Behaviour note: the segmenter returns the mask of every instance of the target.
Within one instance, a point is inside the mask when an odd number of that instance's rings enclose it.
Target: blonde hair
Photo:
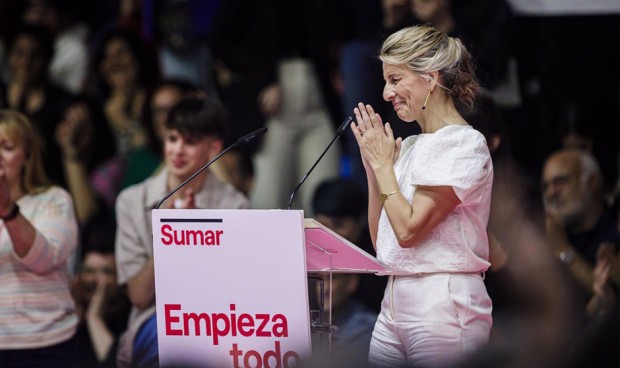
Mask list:
[[[385,63],[395,65],[406,64],[415,74],[424,74],[434,71],[438,71],[440,80],[438,82],[441,87],[446,90],[447,94],[470,109],[474,109],[475,102],[480,86],[474,71],[474,63],[471,55],[459,39],[451,37],[431,26],[413,26],[399,30],[388,37],[384,42],[381,48],[379,58]]]
[[[42,162],[40,138],[27,117],[23,114],[17,111],[11,110],[0,110],[0,126],[4,131],[8,138],[23,146],[26,160],[22,171],[21,184],[23,192],[29,194],[34,194],[42,192],[48,189],[51,184],[45,173]]]

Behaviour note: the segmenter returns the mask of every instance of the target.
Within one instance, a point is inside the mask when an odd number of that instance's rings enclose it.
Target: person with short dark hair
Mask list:
[[[210,98],[195,98],[187,97],[172,108],[166,121],[166,134],[164,140],[164,154],[165,168],[155,175],[142,182],[129,187],[120,193],[116,203],[117,227],[115,245],[119,285],[126,285],[133,308],[125,347],[121,346],[122,359],[132,361],[140,366],[149,366],[158,364],[156,321],[154,311],[155,302],[154,269],[151,226],[151,211],[167,193],[181,184],[222,151],[225,131],[225,116],[223,108],[217,100]],[[208,170],[204,170],[184,187],[164,202],[162,208],[177,208],[242,209],[250,207],[249,199],[229,184],[222,182]],[[130,356],[122,355],[129,350]]]

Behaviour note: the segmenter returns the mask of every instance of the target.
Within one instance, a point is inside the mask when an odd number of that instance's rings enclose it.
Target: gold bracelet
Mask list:
[[[401,191],[399,190],[395,191],[394,191],[387,194],[381,193],[379,198],[381,203],[384,204],[387,199],[392,195],[397,193],[401,193]]]

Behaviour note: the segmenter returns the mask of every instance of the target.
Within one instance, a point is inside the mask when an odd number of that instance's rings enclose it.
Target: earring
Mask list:
[[[424,103],[422,107],[422,110],[425,110],[428,100],[432,91],[431,90],[430,88],[429,90]]]

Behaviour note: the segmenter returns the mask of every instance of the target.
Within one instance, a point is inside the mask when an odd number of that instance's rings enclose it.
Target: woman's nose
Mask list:
[[[395,96],[394,89],[386,84],[383,91],[383,97],[385,101],[389,101]]]

